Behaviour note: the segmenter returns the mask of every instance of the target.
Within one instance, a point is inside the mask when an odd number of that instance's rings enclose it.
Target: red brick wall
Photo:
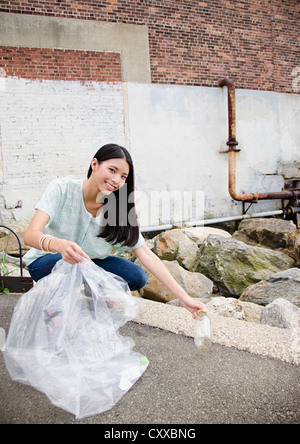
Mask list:
[[[300,45],[299,38],[300,4],[299,0],[149,0],[105,0],[96,2],[92,0],[39,0],[0,0],[0,11],[74,18],[140,25],[147,25],[149,30],[151,69],[152,82],[188,85],[216,86],[219,77],[230,76],[239,88],[270,90],[281,92],[295,92],[292,87],[293,78],[292,69],[300,65]]]
[[[121,65],[120,54],[114,53],[106,53],[90,51],[85,51],[53,49],[26,48],[20,47],[0,47],[0,67],[4,69],[7,76],[36,79],[96,81],[108,81],[112,82],[121,81]]]

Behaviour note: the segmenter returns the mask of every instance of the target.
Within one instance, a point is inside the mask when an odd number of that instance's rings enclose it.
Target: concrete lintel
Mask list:
[[[151,83],[148,32],[147,26],[129,25],[86,20],[8,13],[0,13],[0,45],[3,46],[66,49],[117,52],[121,54],[122,68],[122,81],[145,83]]]

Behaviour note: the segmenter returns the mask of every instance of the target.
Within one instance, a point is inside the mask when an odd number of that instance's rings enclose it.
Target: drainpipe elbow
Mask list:
[[[226,87],[230,90],[233,90],[235,88],[234,83],[231,79],[227,78],[223,78],[225,79],[220,79],[218,82],[218,84],[221,88],[225,86],[228,86]]]

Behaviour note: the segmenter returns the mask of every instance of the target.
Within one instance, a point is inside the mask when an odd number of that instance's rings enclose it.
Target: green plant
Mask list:
[[[0,286],[0,293],[9,294],[10,292],[10,290],[4,286],[3,281],[1,281]]]

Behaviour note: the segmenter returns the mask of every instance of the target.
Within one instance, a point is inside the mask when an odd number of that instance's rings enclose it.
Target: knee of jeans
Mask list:
[[[141,267],[136,274],[135,279],[129,283],[130,290],[133,291],[139,290],[145,286],[147,282],[147,275],[143,269]]]

